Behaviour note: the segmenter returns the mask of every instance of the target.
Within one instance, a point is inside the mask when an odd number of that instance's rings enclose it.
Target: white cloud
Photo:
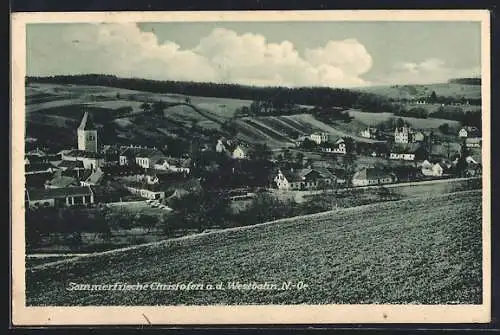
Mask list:
[[[31,75],[71,74],[80,73],[104,73],[127,77],[137,77],[161,80],[179,80],[225,82],[256,85],[311,86],[356,86],[369,84],[361,76],[372,68],[372,59],[365,47],[355,39],[348,39],[340,41],[330,41],[323,46],[305,50],[302,56],[291,42],[269,43],[264,36],[250,33],[238,34],[232,30],[217,28],[201,39],[194,49],[184,49],[176,43],[169,41],[160,42],[154,33],[141,31],[136,24],[96,24],[81,26],[68,26],[62,35],[32,40],[29,51],[31,55],[28,66]],[[47,57],[37,57],[42,54]]]
[[[436,58],[429,58],[419,62],[400,62],[394,65],[393,71],[379,81],[386,84],[402,84],[400,83],[411,84],[440,83],[445,82],[451,78],[472,77],[480,75],[480,69],[476,67],[472,68],[455,68],[447,64],[444,60]]]

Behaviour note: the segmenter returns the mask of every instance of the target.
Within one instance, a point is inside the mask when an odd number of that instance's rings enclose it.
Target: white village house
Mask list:
[[[473,126],[465,126],[460,129],[458,133],[458,136],[462,138],[476,138],[480,137],[480,132],[478,128]]]
[[[89,204],[94,204],[94,193],[90,187],[66,187],[64,188],[52,188],[28,190],[26,192],[26,201],[29,207],[50,207],[69,206]]]
[[[191,160],[187,159],[167,157],[168,158],[163,158],[157,161],[154,165],[154,169],[158,170],[167,171],[171,171],[177,173],[184,173],[189,174],[190,170]]]
[[[396,181],[396,176],[383,170],[378,168],[373,167],[371,168],[365,168],[355,173],[352,179],[352,186],[367,186],[372,185],[387,184],[392,183]]]
[[[232,157],[235,159],[245,159],[247,158],[247,154],[245,150],[241,145],[237,145],[235,149],[234,149],[232,153]]]
[[[331,185],[335,180],[335,176],[331,172],[326,169],[320,168],[316,168],[312,169],[300,169],[296,171],[292,170],[286,171],[279,169],[273,180],[276,186],[280,190],[301,190],[316,189],[325,186]]]
[[[310,140],[315,142],[315,143],[319,144],[327,142],[329,137],[327,133],[321,132],[316,132],[314,133],[313,133],[309,136]]]
[[[438,162],[433,164],[431,163],[427,160],[425,160],[421,165],[421,171],[424,176],[432,176],[439,177],[443,175],[444,169],[442,165]]]
[[[339,138],[333,143],[323,143],[323,147],[322,145],[321,149],[323,152],[339,154],[345,154],[347,153],[345,141],[343,138]]]

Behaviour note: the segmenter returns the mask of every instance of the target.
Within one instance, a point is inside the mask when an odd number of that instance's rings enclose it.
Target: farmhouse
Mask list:
[[[414,161],[420,159],[426,159],[428,155],[426,150],[423,145],[416,143],[409,143],[411,144],[400,145],[396,145],[392,147],[389,155],[389,159],[394,160]]]
[[[467,126],[462,128],[459,130],[458,136],[462,138],[477,138],[481,137],[480,132],[480,131],[477,127],[471,126]]]
[[[169,158],[163,158],[157,161],[154,165],[154,169],[159,170],[176,172],[177,173],[184,173],[188,174],[190,173],[190,169],[191,161],[190,159],[167,157]]]
[[[41,155],[29,153],[25,155],[25,164],[49,163],[53,163],[60,162],[62,157],[58,154],[45,154]]]
[[[151,148],[131,145],[129,146],[125,146],[120,148],[119,159],[119,165],[123,166],[136,164],[140,165],[137,160],[138,157],[143,159],[156,154],[160,156],[159,158],[163,157],[163,155],[160,151],[155,148]],[[146,165],[147,161],[140,161],[144,164],[141,165]],[[143,167],[145,166],[140,166]]]
[[[162,186],[158,184],[150,184],[146,182],[131,182],[124,186],[131,193],[137,195],[143,198],[157,200],[165,198],[165,193]]]
[[[383,184],[387,184],[392,183],[396,181],[396,177],[391,173],[385,171],[379,168],[371,167],[373,168],[365,168],[355,173],[352,179],[353,186],[365,186]]]
[[[243,159],[247,158],[247,154],[245,149],[240,145],[237,145],[235,149],[232,152],[232,157],[236,159]]]
[[[68,176],[64,176],[60,174],[62,173],[56,173],[54,177],[50,180],[47,180],[45,184],[45,188],[47,189],[60,188],[65,188],[75,186],[79,186],[78,182],[75,178]]]
[[[227,151],[226,146],[223,139],[219,139],[216,144],[215,148],[216,152],[220,153],[225,152]]]
[[[83,162],[78,160],[74,161],[75,160],[63,160],[57,165],[58,169],[62,170],[63,171],[81,171],[85,170],[85,168]]]
[[[25,167],[25,175],[44,174],[49,174],[54,172],[58,170],[55,166],[49,163],[40,163],[36,164],[26,164]]]
[[[81,181],[81,186],[92,186],[99,185],[102,181],[104,177],[104,172],[101,170],[103,169],[98,168],[98,169],[92,172],[85,180]]]
[[[160,160],[165,157],[165,155],[159,151],[153,149],[153,150],[148,149],[144,149],[139,151],[136,155],[135,160],[136,164],[141,167],[146,169],[151,168],[153,168],[154,164]]]
[[[346,154],[346,146],[345,142],[343,138],[338,138],[334,143],[330,143],[326,142],[321,144],[321,151],[329,153],[344,154]]]
[[[104,162],[104,157],[100,153],[88,151],[78,150],[72,150],[68,151],[61,151],[62,161],[81,161],[85,169],[95,170],[99,167],[103,166]]]
[[[311,141],[313,141],[318,144],[324,143],[328,141],[328,137],[329,138],[327,133],[319,132],[314,132],[316,133],[312,133],[309,137]]]
[[[417,131],[413,133],[411,133],[411,142],[421,142],[425,141],[426,136],[425,135],[422,131]]]
[[[482,144],[482,139],[480,138],[465,138],[465,144],[467,148],[480,148]]]
[[[415,154],[413,153],[399,153],[391,152],[389,158],[393,160],[399,160],[414,161],[415,159]]]
[[[27,190],[26,195],[29,207],[36,207],[40,206],[47,207],[51,207],[70,206],[84,204],[94,204],[94,194],[90,187],[65,187],[63,188],[37,189]]]
[[[366,138],[376,138],[378,130],[377,129],[372,127],[369,127],[364,129],[360,132],[360,136]]]
[[[447,169],[446,165],[442,164],[441,162],[431,163],[427,160],[425,160],[421,165],[421,171],[424,176],[433,176],[437,177],[442,176],[445,170]]]
[[[304,190],[315,189],[332,184],[336,177],[331,172],[326,169],[314,168],[316,169],[301,169],[297,171],[291,170],[287,171],[279,170],[273,181],[279,190]]]

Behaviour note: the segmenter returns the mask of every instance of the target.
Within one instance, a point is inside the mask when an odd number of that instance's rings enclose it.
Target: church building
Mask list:
[[[77,130],[78,144],[78,150],[93,152],[98,152],[97,137],[97,130],[94,124],[89,116],[89,112],[85,112],[80,124]]]

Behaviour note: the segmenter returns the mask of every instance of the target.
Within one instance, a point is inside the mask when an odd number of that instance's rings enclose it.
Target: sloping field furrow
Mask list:
[[[290,125],[290,126],[300,130],[302,133],[307,134],[311,134],[312,132],[319,131],[320,129],[312,127],[310,124],[302,122],[298,122],[298,121],[288,116],[283,116],[278,118],[284,123]]]
[[[298,134],[301,135],[305,135],[306,133],[284,122],[278,117],[262,117],[258,119],[261,123],[283,134],[286,134],[286,136],[292,137]]]
[[[152,245],[77,259],[27,271],[27,305],[121,305],[288,304],[354,304],[358,303],[481,304],[481,254],[481,191],[469,191],[438,196],[383,203],[277,221],[272,223],[172,240]],[[184,283],[207,284],[222,283],[222,290],[161,290],[149,289],[137,291],[89,291],[71,290],[75,284],[113,284],[118,282],[131,284],[158,282],[164,284]],[[244,290],[230,289],[227,282],[277,284],[269,290]],[[307,283],[304,289],[278,290],[282,282]]]
[[[290,143],[291,141],[290,139],[276,131],[267,127],[262,124],[257,121],[259,120],[249,119],[245,119],[245,122],[256,129],[270,137],[270,138],[280,142]]]
[[[238,133],[237,132],[237,137],[247,142],[253,143],[256,142],[265,142],[269,140],[269,138],[263,133],[257,130],[253,127],[252,127],[242,120],[238,120],[234,123],[237,129]]]

